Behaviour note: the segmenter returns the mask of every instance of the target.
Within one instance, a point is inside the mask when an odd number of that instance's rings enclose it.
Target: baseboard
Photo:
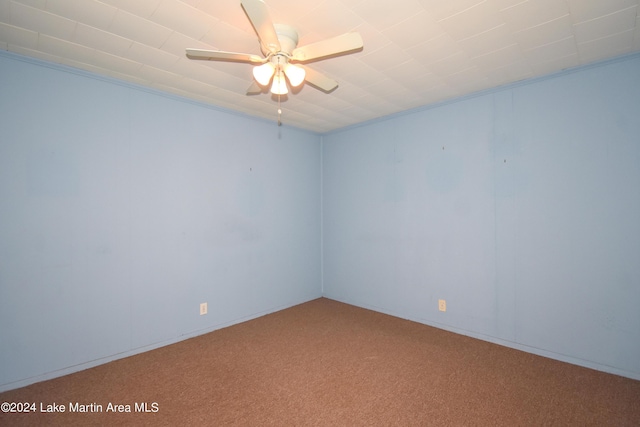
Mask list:
[[[467,330],[436,322],[432,322],[421,318],[417,318],[409,316],[379,307],[366,304],[362,304],[347,300],[326,295],[323,295],[324,298],[330,299],[347,304],[385,314],[402,319],[408,320],[451,332],[518,350],[567,363],[599,371],[636,380],[640,380],[640,373],[621,369],[607,365],[562,354],[495,337]]]
[[[322,295],[314,295],[291,301],[285,304],[277,306],[225,322],[220,323],[210,327],[190,332],[186,334],[178,336],[172,339],[163,341],[146,346],[140,347],[124,352],[111,355],[35,376],[0,385],[0,392],[3,392],[27,386],[36,383],[49,380],[88,369],[117,360],[136,355],[202,335],[237,324],[241,323],[301,304],[320,298]]]

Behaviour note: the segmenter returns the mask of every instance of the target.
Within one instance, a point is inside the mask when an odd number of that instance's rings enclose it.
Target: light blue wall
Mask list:
[[[0,390],[9,389],[164,345],[321,296],[325,296],[566,361],[640,379],[640,69],[637,56],[321,136],[225,112],[71,70],[1,52],[0,65]],[[210,314],[199,317],[198,305],[207,300]],[[436,311],[439,298],[447,299],[447,313]]]
[[[323,136],[323,291],[327,297],[589,367],[640,379],[640,56],[635,56],[368,124]],[[447,312],[438,312],[438,298],[447,300]]]
[[[180,340],[321,296],[320,247],[320,136],[268,122],[224,112],[108,80],[8,54],[0,54],[0,390],[10,389]],[[208,302],[209,315],[199,316],[199,303]]]

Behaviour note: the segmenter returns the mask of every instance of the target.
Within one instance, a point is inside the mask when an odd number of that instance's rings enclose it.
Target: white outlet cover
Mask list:
[[[207,304],[206,302],[200,304],[200,315],[204,315],[207,314],[208,309]]]

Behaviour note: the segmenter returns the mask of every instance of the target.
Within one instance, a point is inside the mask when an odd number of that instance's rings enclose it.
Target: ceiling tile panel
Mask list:
[[[473,63],[477,65],[484,70],[489,70],[498,69],[513,63],[524,61],[524,57],[520,48],[516,43],[511,45],[483,55],[473,58]]]
[[[192,5],[203,12],[219,21],[241,30],[248,34],[256,34],[240,5],[240,1],[223,1],[201,0],[196,0]],[[304,2],[300,2],[305,8],[309,8]]]
[[[630,29],[622,32],[598,39],[578,44],[578,50],[582,63],[588,63],[606,58],[612,52],[616,52],[620,55],[631,52],[634,42],[634,29]]]
[[[476,57],[511,45],[515,42],[511,30],[503,23],[489,30],[471,37],[458,41],[458,45],[466,52],[469,57]]]
[[[15,24],[12,20],[11,14],[11,10],[14,5],[20,3],[12,3],[8,1],[0,1],[0,22],[3,22],[9,24]]]
[[[70,59],[76,61],[91,64],[94,56],[95,50],[91,48],[68,41],[42,34],[38,35],[37,47],[38,49],[53,55]]]
[[[143,76],[153,83],[157,83],[170,86],[174,83],[178,82],[183,76],[170,72],[145,64],[138,70],[139,74]]]
[[[425,11],[421,11],[408,19],[384,30],[383,33],[390,40],[405,49],[413,47],[444,34],[444,31],[434,18]]]
[[[117,55],[122,55],[129,49],[133,42],[129,39],[121,37],[111,33],[93,27],[78,23],[71,40],[75,43]]]
[[[28,30],[46,34],[61,39],[70,40],[76,26],[76,21],[59,16],[34,7],[18,3],[11,4],[10,21],[12,24]]]
[[[152,21],[195,39],[200,39],[216,24],[216,19],[178,0],[164,0],[152,14],[149,19]]]
[[[195,80],[184,77],[179,81],[178,88],[190,93],[197,94],[201,96],[206,96],[215,90],[215,86],[211,85]]]
[[[86,25],[102,29],[107,29],[112,21],[115,15],[117,8],[95,0],[67,0],[59,1],[47,1],[45,9],[54,14],[65,17],[69,19],[81,22]]]
[[[339,78],[340,81],[348,81],[363,88],[376,84],[387,78],[385,75],[374,68],[360,61],[355,61],[353,67],[349,69],[340,77],[332,74],[331,78]]]
[[[514,62],[499,68],[491,69],[487,76],[495,86],[499,86],[519,81],[533,77],[533,71],[529,64],[523,59],[522,61]]]
[[[488,3],[497,11],[498,11],[512,7],[518,5],[518,4],[526,2],[530,0],[487,0]]]
[[[353,105],[350,105],[349,107],[341,111],[341,115],[347,116],[357,122],[365,121],[369,119],[371,115],[371,112],[361,107]]]
[[[118,9],[122,9],[131,13],[139,16],[145,18],[149,18],[155,11],[163,0],[134,0],[136,1],[128,0],[101,0],[103,3],[111,5]]]
[[[158,24],[142,17],[123,10],[118,10],[108,30],[113,33],[122,37],[134,40],[145,45],[156,48],[160,48],[174,31],[171,29]]]
[[[429,73],[417,77],[415,80],[415,84],[412,84],[412,89],[418,94],[422,97],[427,93],[443,85],[444,81],[441,76],[433,73]]]
[[[397,106],[390,103],[385,99],[377,96],[373,94],[369,94],[366,96],[358,99],[358,104],[364,106],[364,108],[370,112],[369,120],[389,114],[397,111]]]
[[[248,75],[237,75],[233,76],[228,74],[224,76],[225,83],[224,88],[238,94],[239,97],[247,97],[246,92],[249,87],[252,83]],[[219,86],[219,79],[210,79],[204,82],[209,83],[213,85]],[[268,93],[263,96],[269,96],[272,94]],[[262,96],[261,94],[256,96]]]
[[[321,105],[330,112],[333,111],[339,111],[346,108],[350,107],[350,102],[341,99],[336,97],[328,97],[320,97],[322,100]],[[308,89],[312,89],[309,87],[305,87],[302,91],[306,91]]]
[[[482,71],[482,70],[474,66],[475,67],[470,67],[444,77],[444,81],[451,86],[458,88],[463,88],[472,87],[474,91],[479,90],[477,88],[484,88],[485,84],[488,80]]]
[[[326,38],[332,37],[352,31],[365,21],[338,0],[325,0],[320,2],[315,1],[310,2],[307,14],[300,18],[298,22],[288,24],[308,29],[302,33],[311,32],[321,34],[326,34]]]
[[[531,0],[517,4],[507,9],[503,9],[500,13],[507,24],[515,31],[521,30],[537,26],[556,19],[569,15],[569,9],[567,3],[562,0]]]
[[[31,6],[35,8],[43,9],[47,8],[46,7],[47,0],[12,0],[11,3],[19,3]],[[8,1],[5,3],[9,3]]]
[[[474,66],[465,52],[459,52],[430,64],[429,70],[437,74],[442,77],[457,73],[461,70]]]
[[[639,0],[566,0],[569,6],[571,13],[573,22],[578,23],[590,20],[634,6],[639,6]]]
[[[379,31],[369,23],[363,22],[355,28],[355,31],[359,33],[364,41],[365,41],[363,50],[354,54],[357,57],[380,48],[392,41],[383,33]],[[401,43],[398,47],[401,49],[405,47]],[[300,40],[306,44],[306,39]],[[323,39],[325,37],[319,37],[317,40]]]
[[[399,63],[408,61],[411,57],[403,51],[398,49],[397,45],[389,43],[385,46],[373,52],[367,54],[359,55],[359,60],[382,72],[394,67]]]
[[[273,20],[277,23],[287,23],[295,26],[295,24],[299,19],[308,14],[309,10],[309,4],[305,2],[286,0],[269,0],[266,2]]]
[[[570,68],[580,65],[580,59],[578,53],[574,53],[566,56],[548,60],[530,61],[532,70],[534,71],[534,76],[541,76]]]
[[[350,107],[351,103],[335,97],[334,97],[328,102],[323,102],[319,104],[325,110],[320,114],[325,114],[331,116],[338,114],[342,114],[340,112]]]
[[[182,68],[179,64],[183,64],[185,63],[178,62],[176,66],[172,67],[171,71],[177,74],[184,75],[202,82],[227,89],[232,85],[236,88],[237,93],[244,96],[248,87],[251,82],[249,81],[244,82],[239,87],[236,83],[236,79],[231,79],[229,74],[209,66],[203,66],[191,67],[183,73],[180,72]],[[221,82],[225,82],[224,86],[219,83]]]
[[[601,16],[597,18],[582,22],[574,25],[574,31],[577,43],[582,43],[598,39],[622,32],[635,29],[638,6],[634,6],[616,12]]]
[[[239,93],[244,94],[246,89],[252,81],[252,66],[247,64],[242,63],[224,62],[215,64],[207,60],[207,65],[210,70],[214,70],[219,73],[224,73],[222,74],[217,74],[220,76],[218,81],[222,81],[226,84],[231,75],[232,79],[236,78],[243,79],[243,83]]]
[[[316,106],[326,108],[325,103],[327,96],[325,93],[315,89],[309,85],[305,84],[299,94],[300,98],[304,98],[304,102],[316,105]],[[341,82],[341,86],[337,90],[333,92],[335,94],[342,90],[348,84],[342,84]],[[267,95],[260,97],[263,99],[269,99]],[[349,102],[352,100],[350,99],[343,100],[343,102]],[[313,111],[315,112],[315,108]]]
[[[443,82],[443,84],[430,89],[422,94],[428,101],[425,105],[436,103],[459,96],[463,94],[458,90]]]
[[[572,35],[571,37],[538,47],[524,51],[523,53],[530,63],[542,63],[573,55],[577,53],[577,48],[574,37]]]
[[[420,79],[424,76],[430,74],[430,71],[420,63],[412,58],[404,62],[394,64],[394,67],[388,69],[382,72],[387,76],[397,81],[404,86],[408,85],[411,87],[414,81]]]
[[[391,102],[393,102],[392,98],[397,94],[404,92],[406,88],[400,84],[388,78],[373,85],[367,87],[367,91],[377,96],[388,100]]]
[[[177,62],[173,64],[170,70],[175,73],[215,85],[215,83],[211,75],[215,73],[220,74],[221,78],[225,76],[222,73],[214,69],[207,65],[207,62],[201,61],[191,61],[185,57],[183,58],[179,58]]]
[[[453,38],[449,34],[445,33],[443,35],[427,41],[407,50],[415,59],[429,66],[434,62],[448,57],[456,53],[463,52],[459,44],[455,42]]]
[[[319,117],[327,113],[327,109],[320,103],[320,104],[304,100],[300,97],[290,97],[285,105],[287,112],[287,117],[290,113],[288,112],[291,110],[290,106],[294,106],[292,107],[299,111],[304,111],[303,116],[315,116]],[[270,111],[273,111],[273,104],[267,104],[271,107]],[[289,106],[289,101],[296,101],[295,105],[293,102]]]
[[[368,0],[341,0],[341,3],[348,7],[353,8],[357,6],[361,3]]]
[[[187,48],[210,49],[210,46],[202,42],[189,37],[183,34],[177,32],[173,32],[166,41],[160,48],[162,51],[168,52],[177,56],[186,56],[185,49]],[[196,62],[202,62],[201,60]]]
[[[358,59],[358,55],[346,55],[348,56],[336,57],[329,61],[320,61],[304,64],[304,67],[308,67],[325,74],[329,77],[336,79],[340,81],[344,81],[346,76],[350,74],[357,74],[362,75],[361,69],[370,70],[369,66]],[[344,72],[348,69],[348,73]]]
[[[366,21],[382,31],[397,24],[405,21],[424,10],[417,0],[403,0],[402,7],[398,7],[396,2],[385,0],[368,0],[353,7],[353,11]]]
[[[419,0],[425,9],[437,20],[442,20],[463,12],[485,2],[485,0],[463,0],[453,1],[431,0]]]
[[[94,51],[92,58],[92,64],[105,69],[110,69],[123,74],[130,75],[135,75],[142,66],[141,62],[138,62],[100,51]]]
[[[127,51],[122,54],[123,57],[127,59],[144,63],[163,69],[169,69],[180,59],[177,56],[161,50],[137,42],[133,42]]]
[[[573,27],[570,15],[567,15],[560,18],[546,22],[542,24],[513,33],[513,37],[518,43],[523,50],[528,50],[565,39],[573,35]]]
[[[498,27],[504,23],[503,18],[492,8],[485,1],[470,8],[445,19],[439,21],[439,23],[446,32],[454,39],[459,41],[465,39],[484,33]]]
[[[29,30],[19,27],[3,23],[0,23],[0,40],[6,44],[13,44],[30,49],[36,49],[38,42],[38,33],[34,31]]]
[[[355,85],[348,82],[340,82],[337,90],[332,93],[332,95],[345,101],[346,102],[352,102],[353,99],[358,98],[365,96],[369,93],[366,89]],[[312,100],[310,96],[305,96],[305,100],[308,102],[313,102],[314,100],[321,103],[322,101],[321,96],[323,95],[320,91],[315,91],[314,98]]]
[[[243,52],[261,55],[260,44],[257,35],[253,32],[250,34],[242,30],[225,23],[218,21],[212,24],[204,36],[199,39],[209,47],[208,49],[229,51],[234,52]]]

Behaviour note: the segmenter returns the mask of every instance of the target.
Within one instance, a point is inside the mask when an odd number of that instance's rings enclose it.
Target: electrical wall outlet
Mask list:
[[[446,312],[446,300],[440,299],[438,301],[438,307],[439,311]]]
[[[200,304],[200,315],[206,315],[208,311],[208,307],[206,302]]]

